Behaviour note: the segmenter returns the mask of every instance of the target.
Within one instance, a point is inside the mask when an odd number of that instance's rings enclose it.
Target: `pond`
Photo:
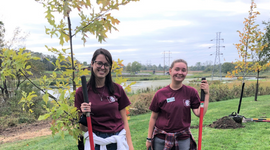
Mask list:
[[[156,80],[140,81],[136,81],[136,84],[135,84],[131,86],[132,92],[133,92],[137,93],[135,92],[140,89],[144,89],[149,88],[154,89],[158,87],[163,87],[169,85],[171,81],[172,80],[169,79],[165,80]],[[222,80],[224,83],[232,80],[236,80],[236,78],[222,78]],[[195,78],[186,78],[183,83],[186,84],[188,84],[191,80],[195,80]],[[54,90],[49,90],[48,92],[54,96],[57,97],[60,95],[54,94]],[[218,80],[221,78],[215,77],[214,76],[213,80]],[[127,84],[129,84],[134,81],[128,81]],[[208,81],[212,80],[210,79],[212,78],[207,78]]]

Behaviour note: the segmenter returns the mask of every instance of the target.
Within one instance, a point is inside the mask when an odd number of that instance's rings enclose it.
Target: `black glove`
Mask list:
[[[87,126],[87,122],[86,115],[84,114],[82,114],[78,123],[80,123],[85,126]]]

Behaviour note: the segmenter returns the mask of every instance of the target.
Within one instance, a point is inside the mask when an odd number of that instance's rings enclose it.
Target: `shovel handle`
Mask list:
[[[89,103],[88,95],[87,91],[86,78],[85,76],[81,76],[82,87],[84,100],[85,103]]]
[[[198,150],[201,150],[202,133],[203,121],[204,111],[204,107],[205,93],[203,89],[201,89],[201,94],[200,109],[200,117],[199,128],[198,143]],[[205,76],[204,78],[203,76],[202,80],[206,80]]]
[[[205,93],[203,89],[201,89],[201,101],[204,101],[205,99]],[[204,78],[203,76],[201,80],[206,80],[205,76]],[[203,81],[202,83],[204,83]]]
[[[90,146],[91,150],[92,150],[96,149],[94,147],[94,143],[92,129],[92,125],[91,121],[90,112],[88,112],[86,113],[87,121],[88,131]],[[85,76],[81,76],[82,87],[84,100],[85,103],[89,103],[87,88],[86,82],[86,78]]]

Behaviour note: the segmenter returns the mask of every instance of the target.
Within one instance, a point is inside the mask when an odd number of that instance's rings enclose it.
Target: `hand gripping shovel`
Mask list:
[[[92,125],[91,121],[90,112],[87,112],[86,114],[87,122],[88,130],[90,145],[91,150],[95,150],[94,145],[93,136],[92,129]],[[84,102],[89,103],[88,96],[87,88],[86,83],[86,78],[85,76],[81,76],[82,88],[83,92]]]
[[[201,150],[202,133],[203,120],[204,112],[204,107],[205,93],[203,89],[201,89],[201,94],[200,109],[200,116],[199,129],[198,144],[198,150]],[[205,76],[204,78],[203,76],[202,80],[206,80]]]

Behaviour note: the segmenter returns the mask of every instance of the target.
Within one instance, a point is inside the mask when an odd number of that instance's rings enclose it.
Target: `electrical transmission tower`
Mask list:
[[[225,48],[225,46],[220,46],[220,40],[223,40],[224,42],[224,39],[220,39],[220,36],[221,32],[216,32],[216,39],[212,39],[211,41],[216,40],[216,46],[215,46],[216,48],[215,59],[212,71],[212,81],[213,79],[214,73],[216,68],[216,64],[217,64],[217,68],[219,67],[220,82],[222,80],[221,65],[220,59],[220,55],[222,55],[224,54],[220,52],[220,47]],[[209,48],[211,48],[210,46]]]
[[[148,71],[149,69],[149,68],[151,65],[151,60],[147,60],[146,66],[147,68]]]
[[[164,50],[163,55],[164,53],[163,59],[164,57],[164,76],[166,73],[165,68],[166,66],[165,61],[166,63],[166,58],[168,58],[167,63],[170,68],[170,59],[171,57],[170,56],[171,52],[169,51],[170,52],[165,52]],[[165,56],[165,54],[168,54],[168,56]]]

